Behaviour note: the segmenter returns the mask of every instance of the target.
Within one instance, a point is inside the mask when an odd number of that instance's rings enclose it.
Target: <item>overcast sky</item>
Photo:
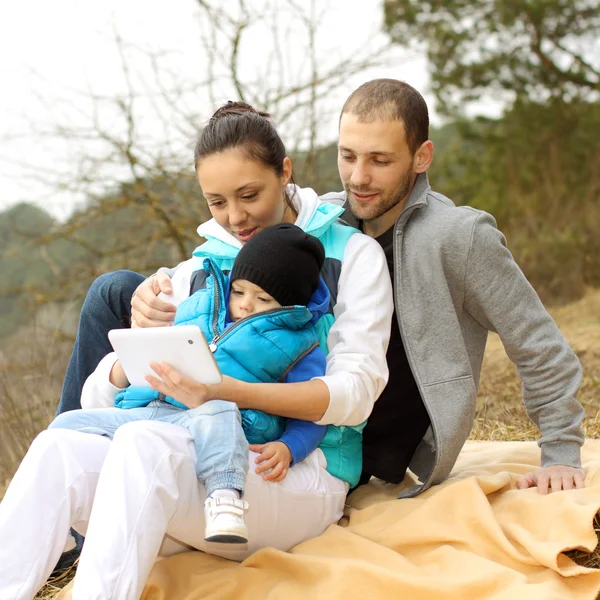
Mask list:
[[[125,87],[123,72],[115,38],[117,32],[125,42],[131,69],[136,73],[149,70],[147,53],[167,52],[161,63],[182,82],[200,82],[206,78],[208,67],[200,36],[202,30],[197,3],[193,0],[105,0],[92,2],[72,0],[22,0],[3,4],[0,23],[0,209],[19,201],[36,201],[59,217],[65,217],[82,195],[51,189],[30,172],[32,165],[41,178],[46,170],[77,171],[78,157],[91,148],[76,140],[66,143],[46,140],[32,133],[45,129],[58,112],[61,119],[71,120],[65,101],[80,106],[89,92],[109,97],[124,93]],[[315,4],[319,13],[318,49],[324,61],[352,53],[359,56],[383,44],[381,0],[321,0]],[[323,114],[338,110],[349,91],[367,79],[384,76],[406,80],[422,91],[432,110],[433,99],[429,92],[425,59],[420,55],[408,54],[398,49],[391,65],[362,73],[351,78],[321,106]],[[268,23],[251,30],[241,50],[242,79],[251,80],[263,72],[268,51]],[[302,37],[306,34],[295,26],[284,34],[288,69],[306,68]],[[145,118],[139,121],[145,135],[158,141],[163,134],[160,124],[149,108]],[[336,139],[335,118],[329,117],[319,132],[320,142]],[[197,111],[201,119],[207,119],[215,108],[206,97]],[[214,100],[220,102],[233,98],[230,86],[217,88]],[[237,0],[221,0],[221,6],[235,8]],[[249,6],[262,4],[264,0],[248,0]],[[281,133],[291,135],[291,124]],[[299,0],[300,4],[309,5],[309,0]],[[73,111],[73,122],[80,118]]]

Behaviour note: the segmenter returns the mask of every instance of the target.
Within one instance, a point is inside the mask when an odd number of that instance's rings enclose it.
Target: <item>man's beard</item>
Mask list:
[[[366,188],[350,188],[349,184],[344,185],[347,195],[351,212],[359,220],[366,222],[377,219],[403,201],[410,193],[414,184],[412,168],[409,168],[399,183],[398,187],[392,191],[384,194],[379,190],[374,190]],[[359,194],[380,193],[380,197],[374,202],[360,203],[354,199],[351,190]]]

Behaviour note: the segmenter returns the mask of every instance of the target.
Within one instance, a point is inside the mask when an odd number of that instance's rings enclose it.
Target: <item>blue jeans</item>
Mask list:
[[[73,351],[65,376],[57,414],[81,408],[80,399],[84,382],[95,369],[102,358],[113,350],[107,335],[109,330],[130,327],[131,311],[131,298],[138,285],[144,281],[145,277],[132,271],[122,270],[102,275],[97,278],[89,289],[81,311],[77,335]]]
[[[115,432],[120,426],[132,421],[147,420],[163,421],[186,428],[193,437],[196,454],[196,472],[200,482],[205,485],[207,496],[219,489],[236,489],[243,495],[246,476],[249,468],[248,459],[249,447],[241,425],[240,412],[234,403],[218,400],[209,401],[196,408],[188,410],[181,409],[161,400],[155,400],[145,407],[130,409],[109,408],[68,411],[57,416],[49,427],[75,430],[104,436],[112,439]]]

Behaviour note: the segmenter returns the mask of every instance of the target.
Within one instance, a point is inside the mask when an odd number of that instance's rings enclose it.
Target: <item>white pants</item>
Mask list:
[[[290,470],[282,483],[266,482],[253,472],[255,453],[250,456],[250,469],[244,498],[250,503],[246,518],[250,543],[245,547],[205,543],[204,538],[204,487],[196,480],[194,440],[185,428],[161,422],[134,422],[122,426],[111,441],[99,436],[75,431],[56,429],[44,431],[36,438],[14,477],[0,506],[0,600],[31,600],[51,573],[63,550],[71,526],[86,536],[74,585],[73,600],[139,599],[157,554],[170,555],[193,548],[235,560],[241,560],[258,549],[269,546],[285,551],[303,541],[321,534],[328,526],[341,518],[348,485],[326,472],[323,453],[319,449]]]

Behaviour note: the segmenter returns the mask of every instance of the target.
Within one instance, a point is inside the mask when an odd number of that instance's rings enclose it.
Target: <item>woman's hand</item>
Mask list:
[[[171,294],[173,288],[169,276],[165,273],[160,272],[150,277],[140,284],[136,290],[131,302],[131,327],[157,327],[171,325],[174,319],[176,310],[174,305],[164,301],[157,297],[162,291],[165,294]]]
[[[216,398],[212,392],[214,386],[198,383],[184,376],[173,367],[167,363],[163,362],[159,363],[153,362],[149,365],[162,380],[152,376],[146,376],[145,378],[153,389],[173,398],[189,408],[195,408],[208,401]]]
[[[276,441],[265,444],[254,444],[249,447],[251,451],[259,453],[259,456],[255,459],[255,463],[259,465],[254,471],[258,474],[268,471],[263,477],[265,481],[279,482],[284,480],[288,472],[292,457],[291,452],[287,445],[282,442]]]

